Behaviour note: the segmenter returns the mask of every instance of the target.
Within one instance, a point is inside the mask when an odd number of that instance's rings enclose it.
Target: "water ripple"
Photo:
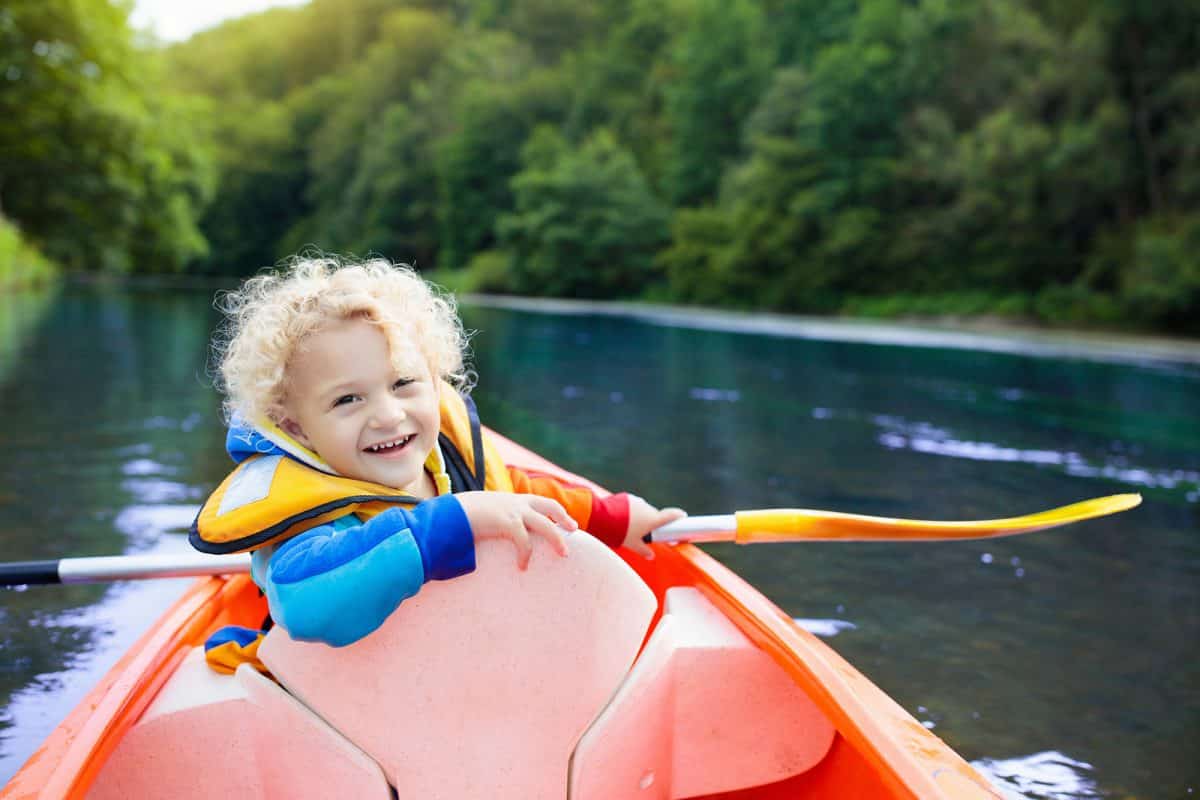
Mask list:
[[[1129,463],[1126,456],[1117,456],[1102,463],[1097,463],[1076,452],[1045,449],[1012,447],[990,442],[953,438],[950,433],[923,422],[910,423],[892,416],[874,416],[875,423],[886,429],[876,439],[887,449],[905,449],[925,454],[961,459],[995,462],[1011,462],[1060,467],[1068,475],[1091,478],[1102,478],[1141,487],[1163,489],[1189,488],[1186,497],[1189,502],[1200,502],[1200,472],[1192,470],[1151,468]]]
[[[161,504],[174,503],[191,500],[198,501],[203,499],[204,493],[199,487],[190,486],[184,483],[154,478],[132,478],[124,481],[120,486],[142,504]]]
[[[707,402],[722,402],[733,403],[737,402],[741,399],[741,395],[738,390],[714,388],[708,387],[693,387],[689,389],[689,397],[695,399]]]
[[[981,759],[970,763],[988,778],[1004,797],[1010,800],[1083,800],[1103,797],[1089,773],[1094,769],[1091,764],[1073,759],[1057,751],[1044,751],[1026,756],[1007,759]]]
[[[152,459],[146,458],[137,458],[126,462],[121,467],[122,471],[125,475],[134,476],[168,475],[178,472],[175,468],[168,467]]]
[[[804,630],[818,636],[828,638],[835,636],[844,630],[857,630],[857,625],[849,621],[837,619],[819,619],[795,618],[793,621]]]
[[[198,506],[189,504],[177,505],[130,505],[121,510],[114,521],[114,526],[129,538],[129,551],[139,551],[152,542],[156,542],[163,534],[188,530],[198,511]]]

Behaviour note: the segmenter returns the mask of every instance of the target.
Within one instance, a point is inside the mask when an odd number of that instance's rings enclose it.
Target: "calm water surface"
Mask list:
[[[897,545],[831,544],[709,549],[839,651],[1014,798],[1175,798],[1200,792],[1200,366],[1165,362],[1123,363],[800,339],[674,327],[630,319],[467,307],[481,385],[475,395],[486,422],[576,472],[697,513],[725,513],[741,507],[802,506],[911,517],[974,518],[1016,514],[1112,492],[1141,491],[1147,502],[1133,513],[1068,529],[990,542]],[[3,560],[187,549],[183,533],[200,499],[227,471],[216,397],[205,374],[207,339],[216,321],[207,292],[71,288],[55,293],[0,296],[0,525]],[[0,779],[6,780],[70,708],[187,583],[160,581],[108,587],[50,587],[0,591]]]

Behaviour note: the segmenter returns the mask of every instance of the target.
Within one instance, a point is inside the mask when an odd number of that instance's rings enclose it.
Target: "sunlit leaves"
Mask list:
[[[466,271],[494,289],[610,296],[644,294],[696,302],[819,311],[888,306],[871,298],[930,296],[997,299],[997,308],[1068,321],[1179,325],[1196,318],[1193,220],[1200,202],[1200,8],[1186,0],[1050,0],[317,0],[236,20],[160,51],[129,33],[125,7],[100,0],[12,0],[0,10],[0,206],[33,242],[69,267],[115,271],[178,269],[246,273],[308,245]]]
[[[123,5],[100,0],[19,0],[0,9],[0,196],[3,208],[51,258],[72,269],[176,271],[206,249],[194,219],[212,191],[209,158],[194,133],[196,105],[160,93],[161,76],[155,56],[135,46]]]

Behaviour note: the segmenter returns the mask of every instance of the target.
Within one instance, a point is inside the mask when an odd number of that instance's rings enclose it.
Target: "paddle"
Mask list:
[[[805,541],[925,541],[986,538],[1032,532],[1119,512],[1137,506],[1142,500],[1139,494],[1122,494],[1099,498],[1019,517],[992,520],[948,522],[895,519],[817,510],[789,509],[745,511],[730,515],[687,517],[657,529],[644,538],[651,542],[694,542],[735,541],[741,544],[764,542]],[[230,574],[249,571],[249,555],[214,556],[197,553],[187,554],[70,558],[55,560],[0,563],[0,586],[92,583],[142,579]]]
[[[217,556],[198,553],[183,553],[166,555],[144,555],[68,558],[53,560],[0,563],[0,586],[95,583],[127,580],[214,575],[248,572],[250,568],[250,559],[248,554]]]
[[[1094,499],[1018,517],[971,521],[931,521],[899,519],[806,509],[784,509],[745,511],[730,515],[687,517],[657,529],[645,537],[646,542],[701,542],[734,541],[740,544],[767,542],[826,541],[935,541],[990,538],[1031,532],[1116,513],[1141,504],[1141,494],[1119,494]]]

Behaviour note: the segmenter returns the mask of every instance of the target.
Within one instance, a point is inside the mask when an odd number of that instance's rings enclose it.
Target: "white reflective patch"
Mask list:
[[[218,516],[265,498],[268,494],[276,471],[284,456],[274,455],[259,457],[246,464],[240,469],[227,489],[218,508]]]

